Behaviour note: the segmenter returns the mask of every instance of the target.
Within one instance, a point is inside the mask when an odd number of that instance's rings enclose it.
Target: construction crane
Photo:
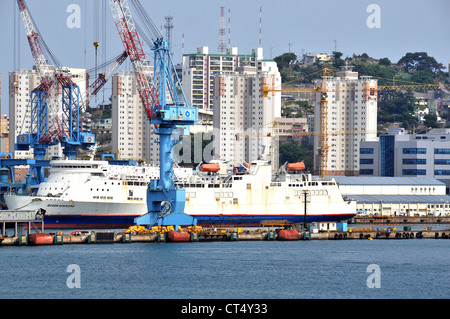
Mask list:
[[[64,74],[56,74],[55,67],[49,64],[42,47],[40,37],[36,30],[24,0],[17,0],[21,16],[24,23],[26,33],[38,76],[41,84],[33,90],[30,96],[31,112],[30,134],[22,134],[17,137],[16,150],[28,150],[31,146],[34,150],[35,159],[43,159],[49,145],[53,145],[60,143],[64,150],[64,154],[69,158],[74,158],[76,155],[76,148],[80,146],[87,147],[95,142],[95,137],[92,133],[86,132],[82,132],[81,120],[83,100],[81,96],[79,87],[68,77]],[[62,86],[62,105],[56,100],[58,84]]]
[[[364,86],[363,89],[356,87],[334,88],[327,87],[327,73],[333,70],[325,68],[321,72],[324,72],[320,86],[317,86],[311,89],[282,89],[270,88],[266,85],[263,86],[263,96],[267,97],[270,91],[273,95],[275,92],[294,93],[306,92],[315,93],[320,93],[320,99],[319,130],[312,135],[318,135],[319,176],[323,177],[327,177],[327,170],[328,154],[330,147],[328,144],[328,135],[351,134],[371,134],[371,131],[353,131],[337,132],[328,130],[328,110],[327,93],[333,92],[354,91],[363,90],[365,95],[368,97],[376,97],[379,92],[383,91],[420,90],[438,89],[445,90],[449,89],[450,85],[444,84],[424,84],[376,86],[372,88]]]
[[[188,225],[197,223],[195,219],[184,213],[185,199],[185,190],[176,188],[173,179],[173,167],[172,150],[176,143],[171,136],[178,127],[188,127],[196,123],[198,119],[198,109],[189,106],[176,73],[174,64],[172,60],[168,44],[161,34],[154,34],[153,45],[151,49],[154,53],[154,74],[152,82],[149,75],[150,65],[146,58],[127,0],[109,0],[113,18],[122,42],[135,71],[137,82],[137,87],[151,125],[155,125],[160,145],[160,180],[151,180],[149,186],[147,194],[147,201],[148,213],[136,219],[134,223],[142,225]],[[182,100],[177,91],[177,87],[182,93]]]

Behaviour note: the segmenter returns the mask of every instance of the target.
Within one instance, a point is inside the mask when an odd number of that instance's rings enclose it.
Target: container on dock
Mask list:
[[[189,242],[191,238],[190,234],[188,232],[182,231],[169,231],[167,234],[167,241],[172,242]]]
[[[301,236],[300,235],[298,231],[294,229],[288,229],[290,230],[284,229],[282,230],[280,230],[278,234],[278,239],[281,240],[299,240]]]
[[[43,233],[33,233],[35,234],[30,234],[28,237],[28,241],[30,245],[46,245],[53,244],[54,240],[53,236],[49,234]]]
[[[343,222],[339,223],[337,223],[337,230],[340,231],[348,231],[348,227],[347,223]]]

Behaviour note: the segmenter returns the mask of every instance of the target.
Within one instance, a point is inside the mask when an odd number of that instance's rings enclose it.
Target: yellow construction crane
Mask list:
[[[450,85],[446,84],[423,84],[399,85],[377,86],[370,88],[365,85],[362,89],[357,87],[335,88],[328,88],[326,84],[327,80],[327,73],[335,71],[325,68],[319,71],[323,73],[322,81],[320,85],[311,89],[283,89],[269,88],[268,85],[263,85],[263,97],[267,97],[269,93],[275,94],[276,92],[291,93],[299,93],[303,92],[320,93],[320,112],[319,116],[320,120],[319,130],[316,132],[307,132],[299,133],[298,136],[303,135],[318,135],[319,177],[327,177],[327,172],[328,152],[330,148],[328,144],[328,135],[349,134],[371,134],[367,131],[356,131],[328,132],[328,110],[327,93],[333,92],[352,91],[358,91],[363,90],[366,96],[377,96],[378,91],[390,91],[413,90],[450,90]],[[289,135],[295,136],[297,133]]]

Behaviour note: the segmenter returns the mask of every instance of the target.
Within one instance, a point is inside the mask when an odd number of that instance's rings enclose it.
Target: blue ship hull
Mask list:
[[[44,227],[48,229],[60,229],[64,228],[77,229],[108,229],[127,228],[135,224],[134,220],[138,215],[115,216],[107,215],[98,215],[94,216],[84,215],[55,215],[44,217]],[[278,215],[264,216],[226,215],[209,215],[207,216],[192,216],[197,219],[198,225],[207,226],[231,225],[248,226],[258,226],[263,221],[271,220],[276,221],[286,221],[294,223],[304,223],[304,215]],[[336,222],[352,218],[354,215],[337,215],[307,215],[307,223],[320,222]]]

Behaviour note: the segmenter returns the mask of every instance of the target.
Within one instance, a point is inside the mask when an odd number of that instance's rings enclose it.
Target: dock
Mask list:
[[[216,231],[208,229],[200,232],[191,232],[181,240],[176,239],[172,240],[168,237],[169,232],[165,232],[142,234],[121,233],[109,232],[93,232],[86,234],[77,235],[67,234],[50,234],[54,239],[48,244],[58,245],[81,244],[87,245],[96,244],[116,244],[139,243],[193,242],[232,241],[242,241],[305,240],[393,240],[415,239],[413,240],[428,239],[450,239],[450,229],[440,230],[410,230],[408,226],[401,229],[364,229],[344,231],[327,231],[323,232],[311,231],[301,231],[293,230],[297,235],[291,238],[280,238],[280,230],[269,231],[265,230],[258,230],[236,231],[236,229],[222,230]],[[22,235],[24,236],[0,237],[0,246],[13,246],[34,245],[29,240],[30,235]]]

